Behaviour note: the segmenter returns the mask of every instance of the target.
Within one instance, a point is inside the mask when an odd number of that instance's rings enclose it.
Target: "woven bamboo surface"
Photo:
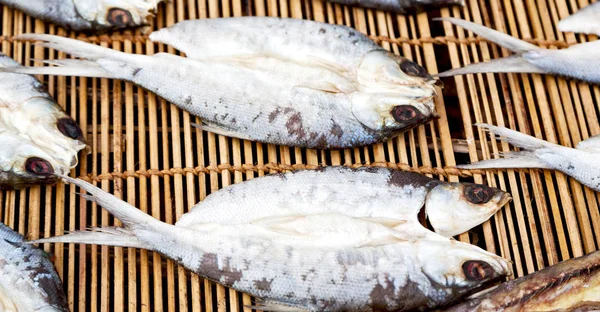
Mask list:
[[[562,260],[592,252],[600,242],[600,218],[597,194],[560,173],[540,170],[489,172],[485,174],[454,169],[456,164],[490,157],[513,148],[492,140],[488,135],[473,128],[472,123],[483,122],[507,126],[569,147],[588,137],[599,134],[600,89],[580,83],[542,75],[498,75],[484,74],[445,79],[444,95],[436,101],[440,118],[387,143],[368,147],[336,151],[305,150],[261,144],[203,133],[189,125],[196,119],[158,97],[128,83],[104,79],[40,77],[54,97],[81,125],[92,151],[73,172],[72,176],[84,177],[165,222],[172,223],[208,194],[226,186],[273,172],[315,167],[319,165],[384,166],[420,172],[449,181],[473,181],[499,187],[512,193],[514,201],[489,221],[459,239],[472,242],[513,261],[515,276],[522,276]],[[556,23],[589,2],[585,0],[467,1],[467,7],[404,16],[375,11],[349,8],[317,0],[270,0],[264,1],[173,0],[160,6],[153,27],[158,29],[186,19],[248,15],[294,17],[347,25],[367,34],[386,48],[416,61],[433,74],[453,67],[507,55],[507,51],[452,26],[430,21],[435,16],[456,16],[484,24],[546,47],[555,48],[594,39],[557,32]],[[43,247],[55,255],[56,268],[63,279],[71,311],[249,311],[250,297],[203,280],[157,254],[133,249],[57,244]],[[31,239],[56,235],[90,226],[114,224],[114,219],[98,207],[85,202],[74,187],[61,184],[51,187],[34,187],[24,191],[5,191],[0,194],[1,220]],[[94,37],[73,34],[2,7],[2,51],[24,64],[33,64],[34,59],[61,58],[65,55],[11,39],[14,35],[28,32],[47,33],[84,38],[111,48],[137,54],[176,53],[172,48],[152,43],[140,32],[127,31]]]

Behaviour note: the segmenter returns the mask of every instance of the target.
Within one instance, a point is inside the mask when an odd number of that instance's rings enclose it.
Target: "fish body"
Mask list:
[[[448,309],[447,312],[497,312],[509,311],[513,312],[522,311],[573,311],[600,311],[600,252],[595,252],[585,256],[568,260],[526,276],[513,280],[504,283],[492,291]]]
[[[36,242],[72,242],[143,248],[156,251],[174,260],[204,277],[262,299],[265,305],[261,309],[272,310],[275,306],[293,311],[392,311],[423,310],[450,303],[483,284],[510,273],[507,261],[473,246],[431,232],[415,222],[389,218],[382,212],[383,217],[362,217],[358,209],[348,206],[342,213],[332,207],[301,213],[304,203],[284,215],[263,216],[253,212],[279,203],[268,195],[259,207],[250,201],[246,210],[237,209],[238,213],[249,216],[220,222],[215,215],[205,222],[193,222],[189,219],[175,225],[165,224],[86,182],[63,177],[89,192],[88,199],[95,201],[124,223],[124,227],[99,229],[40,240]],[[236,189],[228,188],[218,193],[239,193]],[[205,211],[211,216],[210,208],[195,208],[198,213]],[[267,189],[258,194],[267,195],[275,189]],[[275,176],[282,184],[287,182],[280,176]],[[300,196],[299,203],[309,198]],[[321,205],[320,201],[315,198],[315,205]],[[298,194],[279,194],[292,197]],[[298,173],[286,174],[291,178]],[[324,193],[317,191],[316,198]],[[258,178],[246,183],[264,179]]]
[[[558,29],[563,32],[571,32],[589,34],[593,34],[600,35],[600,2],[596,2],[590,4],[568,17],[561,20],[558,25]]]
[[[44,46],[58,49],[85,59],[51,61],[59,67],[46,67],[19,69],[21,73],[37,73],[114,78],[133,82],[161,96],[202,119],[203,129],[224,135],[267,143],[313,148],[348,148],[386,141],[402,132],[429,121],[436,116],[433,99],[436,94],[435,81],[422,67],[402,57],[392,54],[370,42],[365,36],[347,27],[290,19],[262,18],[232,18],[222,20],[188,21],[150,35],[155,40],[174,44],[191,56],[187,58],[162,53],[152,56],[131,55],[70,39],[46,35],[26,35],[21,38],[43,41]],[[267,32],[274,25],[285,29],[266,36]],[[238,51],[227,47],[242,48],[240,52],[223,52],[223,56],[218,56],[220,51]],[[241,37],[249,39],[241,44],[234,39]],[[209,35],[192,35],[197,33],[204,34],[205,28]],[[243,28],[254,22],[254,27]],[[217,38],[213,44],[208,38]]]
[[[330,1],[346,5],[355,6],[380,10],[389,11],[402,14],[413,12],[418,12],[430,9],[444,6],[457,5],[464,6],[464,0],[330,0]]]
[[[516,53],[515,55],[486,62],[470,64],[464,67],[449,70],[438,75],[440,77],[446,77],[467,74],[492,72],[497,73],[537,73],[559,75],[597,84],[600,83],[600,59],[596,52],[600,47],[600,42],[596,41],[578,44],[565,49],[544,49],[508,35],[488,28],[481,25],[455,18],[439,18],[438,20],[447,21],[464,28]]]
[[[61,311],[68,312],[68,308],[66,298],[62,288],[62,283],[47,254],[36,247],[27,243],[23,236],[15,232],[4,224],[0,223],[0,311]]]
[[[566,147],[544,141],[521,133],[517,131],[502,127],[498,127],[485,124],[480,124],[479,126],[489,130],[503,139],[517,147],[523,148],[523,151],[505,154],[505,158],[486,160],[471,164],[458,166],[459,168],[470,169],[515,168],[534,168],[558,170],[574,178],[583,184],[596,191],[600,191],[600,169],[597,164],[600,157],[600,136],[595,136],[581,142],[574,148]]]
[[[392,222],[403,222],[411,226],[418,224],[417,215],[423,209],[433,227],[438,234],[449,237],[463,233],[487,220],[510,200],[510,195],[498,189],[476,184],[442,182],[419,174],[383,168],[366,168],[352,169],[344,167],[329,167],[319,170],[310,170],[269,176],[230,186],[227,190],[214,193],[198,204],[177,222],[177,226],[192,227],[197,224],[213,223],[226,224],[239,224],[261,220],[278,219],[305,214],[320,214],[327,213],[348,215],[354,218],[388,219]],[[258,197],[253,194],[264,193],[264,189],[271,191]]]
[[[42,84],[32,76],[21,74],[2,72],[0,76],[0,142],[4,143],[0,151],[0,188],[20,188],[39,183],[50,183],[56,180],[55,174],[65,174],[78,163],[78,152],[86,147],[81,130],[74,120],[64,112],[45,90]],[[4,54],[0,54],[0,68],[22,68],[19,64]]]
[[[109,30],[143,26],[148,24],[147,18],[152,16],[152,12],[156,10],[157,6],[162,0],[29,0],[25,1],[17,0],[0,0],[0,3],[24,12],[32,17],[43,20],[52,22],[62,27],[77,31],[105,31]]]

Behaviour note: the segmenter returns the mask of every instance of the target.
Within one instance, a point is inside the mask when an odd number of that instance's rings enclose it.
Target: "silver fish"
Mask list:
[[[422,67],[406,59],[388,52],[372,42],[362,34],[351,28],[303,20],[248,17],[188,21],[150,35],[153,41],[172,43],[186,53],[188,58],[162,53],[152,56],[128,54],[67,38],[47,35],[25,35],[20,38],[42,41],[42,45],[60,50],[85,59],[48,61],[58,67],[36,67],[16,70],[17,72],[114,78],[133,82],[161,96],[204,120],[203,129],[228,136],[268,143],[314,148],[349,148],[387,140],[436,116],[433,99],[436,94],[435,81]]]
[[[43,20],[52,22],[65,28],[77,31],[103,31],[148,25],[148,19],[156,9],[158,5],[162,0],[25,0],[0,0],[0,3],[24,12],[32,17]]]
[[[581,9],[574,14],[566,18],[561,20],[558,24],[558,29],[563,32],[571,32],[589,34],[593,34],[600,35],[600,2],[595,2]]]
[[[3,145],[0,149],[0,188],[20,188],[40,183],[51,183],[56,181],[55,173],[60,174],[67,174],[78,162],[78,152],[86,147],[81,130],[74,120],[64,112],[45,90],[42,84],[32,76],[5,72],[0,72],[0,141]],[[0,69],[15,69],[22,68],[19,64],[7,56],[0,53]]]
[[[560,50],[550,49],[545,49],[478,24],[455,18],[439,18],[438,20],[447,21],[473,32],[495,43],[516,53],[515,55],[486,62],[470,64],[461,68],[451,69],[436,76],[441,77],[478,73],[530,73],[553,74],[573,78],[592,83],[600,83],[600,58],[596,52],[600,49],[600,41],[596,41],[578,44]]]
[[[354,311],[421,310],[447,304],[488,282],[510,273],[508,261],[472,245],[462,243],[427,230],[416,221],[418,208],[407,209],[395,206],[399,200],[388,203],[389,213],[380,207],[372,208],[365,198],[345,204],[342,194],[329,195],[334,186],[317,185],[313,188],[289,186],[294,182],[319,175],[354,175],[355,180],[347,182],[356,186],[353,192],[373,192],[369,199],[378,200],[377,194],[386,195],[385,184],[401,183],[396,196],[411,199],[414,193],[417,204],[422,195],[417,187],[425,188],[420,180],[397,180],[385,169],[353,170],[340,168],[328,168],[320,172],[300,172],[255,179],[210,195],[206,205],[195,208],[193,214],[174,225],[165,224],[87,182],[64,177],[70,183],[74,183],[89,192],[85,197],[98,203],[123,222],[124,226],[76,232],[64,236],[42,239],[36,242],[67,242],[143,248],[161,253],[204,277],[240,291],[246,292],[263,300],[261,309],[295,311]],[[251,192],[243,189],[270,178],[270,188],[246,197]],[[223,201],[220,205],[228,216],[218,216],[216,206],[209,201]],[[281,208],[286,212],[267,216],[262,213],[263,208],[271,212]],[[377,182],[376,175],[390,179]],[[243,208],[239,205],[242,197],[247,204]],[[227,209],[232,202],[239,203],[232,209]],[[412,213],[412,219],[405,219],[407,213]],[[338,203],[328,205],[328,198]],[[204,211],[209,218],[201,220]],[[296,189],[296,193],[282,193]]]
[[[0,222],[0,311],[10,312],[27,311],[69,311],[65,295],[62,288],[62,283],[49,258],[45,252],[27,243],[23,236],[15,232],[4,224]]]
[[[346,5],[389,11],[402,14],[415,12],[419,12],[423,10],[445,6],[456,5],[463,6],[466,2],[463,0],[329,0],[329,1]]]
[[[585,256],[568,260],[526,276],[504,283],[492,291],[456,306],[447,310],[447,312],[497,312],[554,311],[571,312],[600,311],[600,252],[595,252]]]
[[[507,128],[494,126],[486,124],[477,124],[477,126],[488,129],[494,134],[515,146],[523,149],[523,151],[504,154],[505,158],[486,160],[468,165],[456,166],[465,169],[517,168],[530,168],[551,169],[560,171],[574,178],[583,184],[596,191],[600,191],[600,169],[597,162],[600,158],[600,136],[591,137],[586,140],[579,142],[575,148],[566,147],[548,142]]]

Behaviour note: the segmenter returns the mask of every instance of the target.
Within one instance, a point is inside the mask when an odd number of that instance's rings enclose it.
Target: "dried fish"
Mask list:
[[[61,281],[48,256],[45,252],[27,243],[23,236],[15,232],[4,224],[0,222],[0,311],[69,311]]]
[[[595,65],[600,63],[600,60],[596,52],[600,47],[600,41],[596,41],[578,44],[565,49],[556,50],[552,49],[545,49],[478,24],[455,18],[439,18],[438,20],[447,21],[473,32],[495,43],[516,53],[515,55],[486,62],[470,64],[464,67],[450,70],[437,75],[441,77],[478,73],[542,73],[560,75],[581,80],[592,83],[600,83],[600,72]]]
[[[329,0],[329,1],[346,5],[389,11],[402,14],[413,12],[417,12],[428,9],[436,8],[444,6],[457,5],[463,6],[465,1],[463,0]]]
[[[600,35],[600,2],[595,2],[581,9],[574,14],[560,21],[558,25],[558,29],[563,32],[571,32],[589,34],[593,34]]]
[[[305,20],[247,17],[188,21],[150,35],[154,41],[171,43],[186,52],[188,58],[162,53],[152,56],[132,55],[71,39],[48,35],[24,35],[20,38],[42,41],[42,45],[60,50],[85,59],[48,61],[59,67],[35,67],[15,70],[24,73],[32,73],[114,78],[133,82],[161,96],[204,120],[203,129],[224,135],[267,143],[314,148],[347,148],[385,141],[436,116],[433,99],[436,94],[435,81],[422,67],[406,59],[388,52],[372,42],[362,34],[350,28]]]
[[[105,31],[109,30],[136,27],[148,25],[148,19],[156,9],[158,5],[162,0],[48,0],[0,0],[0,3],[24,12],[34,18],[52,22],[65,28],[77,31]]]
[[[600,252],[595,252],[585,256],[565,261],[532,274],[504,283],[497,288],[490,292],[451,308],[446,312],[498,312],[509,311],[513,312],[528,311],[580,311],[600,311]]]
[[[174,226],[163,223],[85,181],[63,177],[69,182],[80,186],[91,194],[85,197],[98,203],[123,222],[124,227],[112,227],[72,233],[64,236],[42,239],[36,242],[68,242],[142,248],[159,252],[206,278],[263,299],[260,309],[295,311],[350,311],[423,310],[450,303],[489,282],[510,273],[508,261],[477,247],[435,234],[414,221],[400,219],[410,212],[394,206],[399,200],[388,203],[389,213],[380,207],[373,209],[365,198],[344,205],[342,194],[330,195],[333,187],[319,184],[313,188],[297,187],[295,193],[283,195],[282,190],[295,191],[288,184],[320,174],[351,174],[350,169],[328,168],[320,172],[306,173],[300,172],[255,179],[210,195],[212,201],[223,201],[221,208],[233,202],[232,197],[245,198],[246,204],[224,212],[237,218],[218,216],[216,206],[210,202],[194,209],[193,217],[183,219]],[[378,200],[377,194],[386,194],[384,183],[401,183],[397,196],[422,198],[423,181],[411,175],[400,175],[398,181],[384,169],[357,170],[355,181],[348,181],[358,187],[352,192],[373,192],[369,199]],[[270,178],[266,185],[278,182],[280,186],[244,197],[248,193],[242,189]],[[373,178],[362,181],[361,175],[373,175],[381,170],[390,178],[371,185]],[[273,213],[278,207],[286,213],[262,214],[263,208]],[[411,207],[414,220],[419,208]],[[452,205],[451,194],[445,204]],[[203,211],[209,217],[202,221]],[[329,200],[338,201],[328,206]]]
[[[505,158],[486,160],[471,164],[458,166],[459,168],[470,169],[515,168],[530,168],[551,169],[560,171],[574,178],[583,184],[596,191],[600,191],[600,169],[598,166],[598,160],[600,156],[600,136],[591,137],[586,140],[579,142],[575,148],[571,148],[555,144],[503,127],[499,127],[486,124],[477,124],[477,126],[488,129],[494,134],[498,135],[503,140],[523,149],[523,151],[504,154]]]
[[[289,174],[273,175],[228,187],[227,191],[214,193],[196,206],[179,220],[178,226],[191,227],[195,224],[213,223],[226,224],[239,224],[261,219],[319,213],[342,213],[355,218],[382,218],[408,221],[410,226],[418,223],[417,216],[420,210],[424,210],[429,222],[438,234],[449,237],[463,233],[487,220],[512,199],[509,194],[498,189],[479,184],[443,182],[415,173],[379,168],[352,169],[344,167],[328,167],[318,171],[301,171]],[[253,196],[269,189],[269,195]],[[267,200],[271,205],[264,205]],[[261,207],[254,210],[250,207]]]
[[[33,184],[46,183],[51,183],[56,181],[55,173],[66,174],[78,164],[78,152],[86,147],[81,130],[74,120],[64,112],[45,90],[42,84],[36,79],[29,75],[0,72],[0,138],[3,145],[0,149],[0,188],[22,188]],[[0,53],[0,69],[17,69],[23,67],[7,56]]]

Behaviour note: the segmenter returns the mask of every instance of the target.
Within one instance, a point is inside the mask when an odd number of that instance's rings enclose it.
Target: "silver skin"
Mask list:
[[[0,0],[0,3],[24,12],[32,17],[43,20],[52,22],[65,28],[77,31],[92,32],[102,32],[110,30],[143,26],[148,24],[147,18],[156,10],[157,6],[162,0],[25,0]]]
[[[67,174],[78,162],[78,152],[86,147],[81,130],[74,120],[65,113],[45,90],[42,84],[33,76],[12,73],[0,72],[0,141],[3,145],[0,149],[0,189],[24,188],[31,185],[43,183],[52,183],[56,181],[56,174]],[[22,68],[19,64],[7,56],[0,53],[0,69]]]
[[[366,169],[358,170],[330,167],[321,171],[292,173],[256,179],[220,191],[208,197],[226,207],[231,201],[228,196],[248,199],[245,209],[235,207],[226,213],[237,213],[238,218],[217,218],[215,203],[207,202],[206,207],[195,208],[193,218],[183,218],[175,226],[162,223],[128,204],[86,182],[64,177],[70,183],[76,184],[91,194],[84,197],[98,203],[123,222],[124,226],[76,232],[64,236],[42,239],[35,242],[68,242],[142,248],[159,252],[204,277],[262,299],[261,310],[291,311],[392,311],[424,310],[450,303],[488,282],[510,273],[508,262],[475,246],[459,242],[427,230],[416,221],[416,213],[408,219],[402,217],[412,213],[408,208],[389,206],[389,214],[379,207],[369,207],[367,200],[345,203],[341,196],[329,193],[338,185],[318,185],[313,197],[286,193],[294,188],[293,183],[316,175],[330,176],[331,180],[345,175],[352,179],[347,183],[355,185],[356,192],[373,192],[372,197],[383,193],[381,184],[391,184],[398,189],[397,195],[411,202],[420,197],[423,179],[412,176],[395,177],[387,169]],[[265,200],[260,202],[251,200],[257,196],[245,197],[247,188],[254,189],[261,180],[272,186],[277,181],[282,188],[273,187],[261,190]],[[263,215],[262,210],[272,211],[283,208],[287,214]],[[326,197],[337,200],[337,205],[324,205]],[[208,222],[194,221],[205,211]],[[310,193],[304,186],[300,192]]]
[[[523,149],[522,151],[505,154],[503,158],[486,160],[471,164],[458,166],[457,167],[465,169],[488,169],[511,168],[534,168],[558,170],[574,178],[581,183],[596,191],[600,191],[600,168],[598,165],[598,159],[600,159],[600,136],[594,136],[578,143],[575,148],[571,148],[547,142],[511,129],[484,124],[478,124],[478,126],[488,130],[499,137],[515,146]]]
[[[464,6],[465,0],[329,0],[329,1],[346,5],[389,11],[402,14],[421,11],[445,6],[456,5]]]
[[[568,17],[561,20],[558,25],[558,29],[563,32],[571,32],[589,34],[593,34],[600,35],[600,2],[595,2],[581,9],[572,15]]]
[[[596,84],[600,82],[600,58],[597,52],[600,47],[600,41],[596,41],[578,44],[565,49],[545,49],[478,24],[455,18],[440,18],[436,20],[447,21],[473,32],[491,41],[516,53],[516,55],[480,63],[471,64],[461,68],[451,69],[436,76],[441,77],[478,73],[536,73],[560,75]]]
[[[4,224],[0,223],[0,311],[43,311],[47,312],[54,311],[69,311],[61,281],[46,253],[40,249],[27,243],[23,236],[15,232]]]
[[[435,80],[420,66],[404,58],[387,52],[356,31],[346,27],[308,21],[255,17],[202,21],[187,21],[170,28],[151,35],[154,40],[174,43],[188,54],[188,58],[162,53],[153,56],[131,55],[70,39],[47,35],[25,35],[20,38],[42,41],[42,45],[60,50],[85,59],[50,61],[57,67],[19,68],[17,72],[115,78],[133,82],[161,96],[203,120],[203,129],[224,135],[267,143],[313,148],[348,148],[386,141],[402,132],[424,123],[436,117],[433,99],[436,94]],[[224,36],[211,36],[216,42],[207,44],[206,53],[203,45],[210,37],[196,34],[215,26],[223,27],[211,33]],[[251,38],[242,42],[247,44],[239,53],[225,52],[217,57],[219,51],[232,51],[241,45],[235,41],[240,36]],[[273,23],[285,30],[264,36]],[[247,31],[239,33],[240,25],[255,24]]]

